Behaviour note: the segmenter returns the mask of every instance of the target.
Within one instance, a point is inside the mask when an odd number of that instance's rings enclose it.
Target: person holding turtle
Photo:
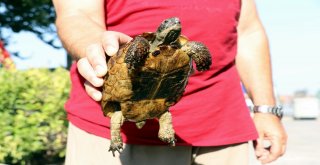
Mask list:
[[[207,164],[248,164],[249,158],[249,141],[254,140],[255,153],[257,157],[263,164],[272,162],[285,153],[287,135],[281,123],[281,110],[276,104],[273,91],[269,50],[267,38],[258,16],[253,0],[203,1],[164,1],[114,0],[107,1],[99,0],[70,0],[66,1],[58,0],[53,0],[57,15],[56,24],[59,36],[64,46],[76,61],[70,70],[72,85],[70,97],[65,106],[68,114],[69,124],[66,164]],[[111,98],[117,95],[108,96],[109,92],[102,94],[102,87],[105,82],[104,78],[113,71],[124,71],[112,68],[107,62],[119,54],[124,46],[131,42],[136,43],[132,38],[145,32],[154,32],[162,21],[174,17],[180,18],[181,27],[181,34],[185,36],[191,41],[198,41],[205,45],[211,54],[210,62],[200,63],[200,67],[204,65],[208,71],[195,71],[191,73],[181,98],[163,105],[168,105],[172,120],[172,126],[175,132],[174,148],[158,139],[159,121],[155,119],[141,120],[144,125],[140,130],[134,122],[124,121],[122,126],[116,134],[120,134],[122,138],[116,138],[112,141],[123,140],[124,146],[114,148],[110,151],[122,151],[114,156],[108,152],[108,146],[113,142],[109,140],[114,133],[110,119],[106,113],[120,112],[118,108],[106,111],[104,107],[119,107],[122,102],[114,104]],[[145,44],[151,47],[141,46],[151,55],[160,56],[165,52],[161,46],[147,35]],[[253,118],[251,118],[243,96],[240,82],[241,80],[255,105]],[[128,56],[127,52],[123,59],[130,58],[125,63],[129,69],[139,60],[135,60],[138,56]],[[183,46],[176,43],[176,38],[168,48],[184,51]],[[162,89],[166,93],[165,97],[171,97],[177,88],[171,91]],[[178,38],[176,33],[165,33],[165,37]],[[265,148],[263,141],[269,139],[271,146]],[[121,87],[108,84],[113,90],[121,90]],[[129,98],[134,101],[143,99],[136,99],[134,94]],[[125,108],[132,104],[125,104],[119,108]],[[128,91],[136,93],[133,89]]]

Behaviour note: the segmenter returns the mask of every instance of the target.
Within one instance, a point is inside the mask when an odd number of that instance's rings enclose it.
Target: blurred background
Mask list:
[[[57,37],[54,25],[55,14],[50,0],[20,0],[16,1],[8,0],[0,0],[0,7],[0,145],[0,163],[9,164],[62,164],[64,156],[64,147],[66,140],[66,119],[63,106],[64,102],[67,98],[70,85],[68,71],[72,60],[67,55]],[[289,136],[287,154],[272,164],[277,165],[316,165],[320,164],[320,125],[319,114],[320,84],[320,0],[314,0],[256,0],[259,13],[268,35],[270,44],[275,90],[279,104],[283,105],[285,112],[283,121]],[[252,156],[250,164],[259,164]],[[247,100],[249,107],[251,100]]]

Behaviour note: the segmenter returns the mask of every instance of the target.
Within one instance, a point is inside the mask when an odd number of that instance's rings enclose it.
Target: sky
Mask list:
[[[298,90],[306,90],[310,93],[313,94],[320,90],[320,4],[320,0],[256,0],[258,11],[269,38],[272,62],[273,74],[273,80],[277,93],[284,95],[293,93]],[[57,50],[43,43],[30,33],[20,33],[16,35],[12,35],[10,45],[7,47],[9,51],[16,51],[20,52],[24,59],[14,58],[15,63],[19,69],[26,69],[34,67],[57,67],[66,65],[66,53],[63,49]]]
[[[15,35],[11,35],[11,37],[8,46],[5,48],[7,48],[9,52],[19,52],[19,56],[23,57],[22,58],[18,58],[13,56],[13,59],[18,69],[39,68],[39,67],[48,68],[53,68],[61,66],[66,66],[66,53],[64,49],[56,49],[46,44],[35,36],[34,34],[25,32],[19,32],[21,33]]]
[[[320,7],[320,0],[256,0],[260,17],[266,29],[269,39],[271,52],[273,72],[273,76],[276,89],[279,93],[292,93],[297,90],[307,90],[311,93],[316,93],[320,88]]]

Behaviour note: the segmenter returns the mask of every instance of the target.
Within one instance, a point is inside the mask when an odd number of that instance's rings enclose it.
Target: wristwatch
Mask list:
[[[254,106],[253,108],[253,112],[256,113],[267,113],[275,115],[281,119],[283,115],[283,113],[282,106],[274,106],[264,105],[260,105],[258,106]]]

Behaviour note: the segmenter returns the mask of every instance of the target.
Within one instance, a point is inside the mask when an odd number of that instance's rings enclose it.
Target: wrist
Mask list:
[[[251,110],[252,110],[253,113],[258,113],[271,114],[277,116],[280,120],[283,116],[283,113],[282,106],[268,105],[254,105]]]

